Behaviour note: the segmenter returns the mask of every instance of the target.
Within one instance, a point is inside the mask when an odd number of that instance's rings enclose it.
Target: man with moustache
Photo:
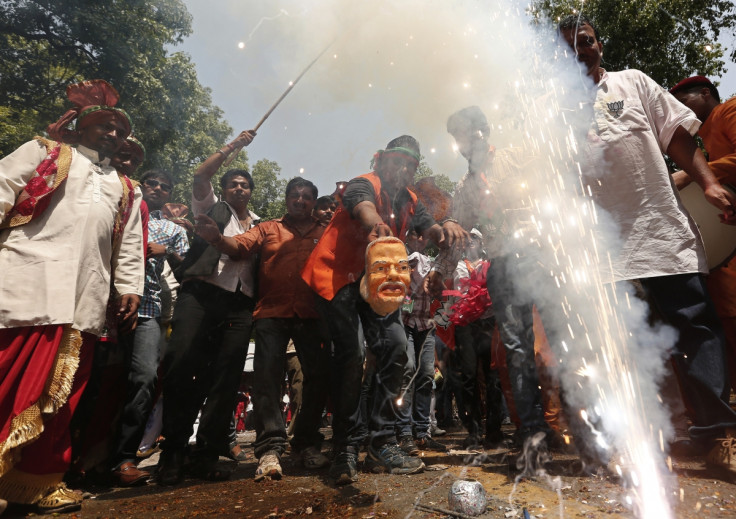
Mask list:
[[[692,136],[701,125],[694,113],[679,103],[650,78],[635,69],[609,73],[600,66],[603,50],[596,27],[587,17],[575,15],[563,19],[558,26],[560,34],[577,55],[577,59],[591,81],[590,94],[595,97],[594,109],[595,117],[589,128],[585,151],[591,158],[582,173],[601,185],[594,195],[595,202],[614,216],[619,226],[622,243],[611,257],[613,279],[617,281],[639,279],[647,296],[661,317],[679,331],[675,357],[683,391],[696,402],[694,424],[689,431],[691,438],[709,452],[706,460],[736,472],[736,458],[730,430],[736,426],[736,415],[729,405],[729,386],[725,361],[723,332],[714,307],[707,293],[703,273],[707,272],[704,250],[695,225],[681,206],[672,185],[662,152],[666,152],[703,190],[707,201],[722,211],[722,221],[734,223],[734,196],[719,184]]]
[[[678,100],[693,111],[702,124],[698,131],[707,153],[708,165],[720,182],[736,186],[736,96],[722,103],[717,88],[705,76],[692,76],[677,83],[670,91]],[[732,387],[736,387],[736,321],[736,259],[732,259],[729,263],[710,272],[706,279],[708,291],[712,298],[722,322],[728,346]],[[691,178],[683,171],[677,171],[672,175],[678,189],[684,188],[691,182]]]
[[[202,400],[206,398],[197,433],[197,446],[193,454],[194,474],[204,479],[219,480],[228,478],[230,474],[217,469],[218,454],[227,449],[230,423],[233,413],[252,328],[252,314],[255,304],[253,259],[236,260],[221,252],[198,236],[175,274],[182,282],[172,321],[172,333],[163,361],[162,387],[165,404],[162,435],[166,438],[159,464],[159,484],[172,485],[182,481],[185,450]],[[244,169],[230,169],[221,178],[222,202],[217,200],[210,180],[228,156],[237,148],[248,145],[254,137],[255,132],[243,131],[238,137],[205,160],[194,175],[192,208],[195,218],[207,214],[225,237],[245,233],[257,223],[258,217],[247,208],[254,186],[251,175]]]
[[[110,165],[110,158],[132,131],[128,114],[115,106],[120,96],[111,85],[99,79],[68,86],[66,95],[76,105],[47,129],[53,141],[37,137],[0,161],[0,353],[0,495],[12,503],[34,504],[40,513],[68,512],[81,508],[82,495],[68,490],[61,479],[71,463],[70,420],[86,385],[91,367],[94,343],[103,330],[111,281],[116,294],[115,312],[122,325],[134,330],[143,282],[143,247],[140,220],[140,191]]]
[[[364,356],[362,334],[368,347],[376,356],[376,392],[369,419],[370,439],[368,457],[374,470],[383,470],[396,474],[414,473],[424,469],[421,460],[405,455],[397,445],[394,432],[396,420],[395,403],[401,385],[404,367],[407,360],[407,342],[399,309],[384,316],[376,313],[360,295],[360,281],[365,271],[365,252],[367,244],[379,237],[392,235],[404,241],[411,225],[442,247],[450,247],[467,239],[467,234],[453,221],[448,220],[441,225],[435,222],[410,188],[420,160],[419,143],[412,137],[404,135],[390,141],[385,149],[376,153],[373,164],[374,171],[350,181],[343,195],[342,202],[302,271],[303,278],[316,294],[318,310],[328,327],[334,346],[334,353],[330,360],[330,393],[333,405],[333,447],[336,454],[330,470],[330,477],[338,484],[347,484],[357,480],[357,454],[362,438],[359,431],[358,416]]]
[[[294,453],[299,455],[305,468],[314,469],[326,466],[330,461],[320,452],[322,438],[319,427],[327,392],[329,347],[323,325],[315,308],[313,293],[300,277],[301,270],[325,229],[319,220],[312,216],[318,193],[316,186],[309,180],[297,177],[287,183],[285,198],[287,214],[281,218],[262,223],[243,234],[232,237],[223,236],[213,220],[203,214],[197,220],[196,232],[214,247],[231,258],[248,258],[258,254],[258,301],[253,314],[256,350],[254,360],[253,404],[255,413],[256,438],[253,449],[259,462],[255,477],[256,481],[282,478],[280,459],[287,447],[287,435],[280,405],[288,340],[293,340],[304,375],[302,404],[291,444]]]
[[[168,172],[161,170],[149,170],[141,176],[143,200],[147,205],[149,213],[148,224],[148,237],[144,292],[138,311],[138,326],[134,332],[120,339],[126,355],[127,395],[122,411],[112,459],[113,475],[121,486],[131,486],[145,483],[149,474],[140,470],[135,466],[136,455],[153,402],[159,362],[161,334],[161,278],[166,261],[172,261],[174,265],[179,263],[189,247],[186,229],[162,217],[162,207],[169,201],[174,185],[173,177]]]

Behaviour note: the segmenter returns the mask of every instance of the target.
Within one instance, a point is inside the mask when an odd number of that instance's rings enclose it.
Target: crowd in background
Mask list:
[[[559,383],[565,369],[556,366],[562,340],[551,322],[562,322],[561,306],[546,305],[517,281],[538,269],[532,252],[511,238],[529,222],[511,187],[518,173],[539,165],[519,148],[494,149],[485,113],[474,105],[450,115],[446,126],[469,166],[453,195],[413,180],[421,159],[420,142],[406,134],[393,139],[372,158],[371,170],[324,197],[308,178],[291,178],[284,192],[286,214],[264,222],[248,208],[255,184],[248,170],[223,167],[234,152],[252,143],[256,132],[244,131],[205,160],[193,175],[191,207],[170,203],[175,178],[164,170],[136,171],[145,160],[145,146],[132,135],[132,124],[111,85],[97,79],[70,86],[67,94],[74,107],[48,128],[49,139],[37,138],[0,160],[0,501],[35,505],[41,513],[73,511],[82,505],[81,493],[68,489],[94,479],[111,485],[178,484],[187,476],[214,481],[228,479],[233,471],[219,463],[221,455],[242,463],[249,459],[236,433],[254,427],[255,480],[282,478],[281,458],[288,452],[310,471],[329,467],[328,475],[336,485],[355,483],[362,454],[364,471],[412,474],[425,469],[419,451],[446,452],[449,443],[436,440],[458,419],[465,431],[462,448],[472,452],[501,447],[538,453],[576,449],[588,473],[605,468],[607,461]],[[662,150],[684,169],[674,176],[679,185],[694,179],[729,221],[734,220],[733,198],[715,179],[734,174],[733,161],[716,162],[736,150],[712,147],[709,164],[690,137],[714,110],[733,110],[733,102],[721,103],[708,80],[688,78],[667,93],[638,71],[607,72],[600,67],[602,46],[592,21],[575,16],[559,26],[601,96],[619,96],[634,104],[631,117],[596,103],[600,153],[610,153],[613,173],[631,175],[608,191],[630,241],[617,283],[638,279],[661,318],[679,329],[673,370],[687,397],[677,417],[682,437],[689,419],[693,427],[672,448],[701,454],[732,469],[730,434],[736,415],[730,407],[724,344],[734,345],[729,289],[720,291],[713,306],[704,282],[702,245],[673,190]],[[407,285],[401,308],[384,312],[368,301],[380,296],[385,282]],[[630,192],[644,184],[666,194],[655,205],[648,196],[632,201]],[[160,449],[160,461],[154,474],[137,467],[141,459]],[[251,338],[255,346],[252,376],[243,378]],[[644,211],[660,227],[629,220]],[[636,122],[643,132],[623,132]],[[322,446],[328,429],[331,450]]]

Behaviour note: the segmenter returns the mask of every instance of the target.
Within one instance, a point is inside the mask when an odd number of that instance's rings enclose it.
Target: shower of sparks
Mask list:
[[[558,359],[559,378],[568,396],[573,399],[596,448],[610,458],[627,486],[626,500],[638,517],[672,517],[667,496],[670,490],[664,477],[666,466],[663,453],[666,433],[651,412],[658,397],[652,375],[643,371],[641,359],[643,344],[640,336],[646,325],[639,302],[633,307],[626,291],[601,275],[610,270],[611,258],[604,245],[605,241],[598,208],[592,199],[602,186],[583,175],[588,170],[580,150],[586,135],[576,133],[574,117],[586,107],[581,103],[571,105],[568,87],[550,80],[550,68],[543,62],[534,71],[521,70],[509,81],[524,122],[522,142],[516,141],[529,155],[539,157],[538,167],[527,168],[519,182],[519,209],[530,212],[531,227],[512,229],[511,235],[532,243],[535,262],[552,282],[555,293],[535,296],[548,306],[556,305],[558,318],[565,322],[543,324],[555,327],[559,342],[553,346]],[[510,124],[501,117],[494,126],[499,129]],[[652,355],[660,355],[653,344]],[[578,129],[588,130],[578,122]]]

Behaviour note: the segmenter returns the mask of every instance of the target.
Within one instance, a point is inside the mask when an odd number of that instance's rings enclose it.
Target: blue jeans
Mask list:
[[[399,436],[413,436],[419,439],[428,437],[430,422],[430,410],[434,372],[435,348],[435,332],[434,328],[422,331],[407,326],[405,330],[408,342],[407,350],[408,356],[402,388],[403,400],[397,411],[398,416],[397,427]]]
[[[161,328],[158,318],[139,318],[137,326],[133,333],[122,336],[120,342],[126,353],[126,365],[128,369],[127,388],[127,394],[118,429],[118,435],[115,452],[113,456],[113,465],[115,469],[122,463],[135,460],[138,447],[144,433],[148,416],[153,406],[153,395],[156,387],[160,350]]]
[[[679,333],[674,356],[677,374],[682,386],[682,392],[690,403],[695,415],[689,432],[693,440],[707,442],[723,436],[725,428],[736,428],[736,415],[729,405],[730,385],[725,357],[725,341],[721,324],[709,295],[702,275],[695,273],[642,279],[641,282],[648,298],[663,320],[677,329]]]
[[[506,363],[515,405],[521,425],[519,432],[522,438],[528,437],[539,431],[549,432],[549,428],[545,421],[541,397],[540,384],[535,363],[532,303],[529,295],[515,285],[514,279],[522,279],[529,274],[529,269],[536,269],[532,262],[513,256],[503,256],[497,258],[493,258],[487,273],[487,285],[500,335],[506,351]],[[554,341],[550,337],[550,345]]]
[[[286,361],[286,350],[290,337],[293,341],[304,373],[303,396],[299,419],[296,424],[292,444],[296,452],[310,446],[319,446],[323,438],[319,432],[322,410],[326,402],[329,374],[328,370],[329,348],[320,320],[316,319],[282,318],[264,318],[255,321],[256,349],[254,359],[253,403],[256,433],[254,453],[259,458],[268,451],[285,452],[287,445],[287,434],[281,409],[282,391]]]
[[[361,297],[359,291],[359,282],[354,282],[340,289],[331,302],[316,295],[319,311],[328,328],[334,347],[330,365],[330,395],[334,406],[333,421],[333,444],[336,452],[347,449],[357,451],[361,438],[359,423],[359,408],[364,356],[363,336],[366,346],[376,355],[375,389],[370,409],[368,426],[372,445],[378,446],[393,439],[396,420],[395,402],[400,390],[405,365],[407,361],[407,341],[399,310],[384,317],[377,315]]]

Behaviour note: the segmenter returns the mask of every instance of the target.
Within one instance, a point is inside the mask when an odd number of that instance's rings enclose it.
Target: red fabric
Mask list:
[[[59,120],[47,126],[47,131],[51,138],[57,141],[61,141],[71,144],[77,144],[80,135],[74,130],[67,128],[84,110],[95,106],[114,107],[119,100],[119,94],[112,85],[100,79],[82,81],[76,84],[69,85],[66,91],[68,99],[76,105],[63,114]],[[104,118],[116,118],[122,122],[130,134],[130,122],[127,117],[118,111],[104,110]],[[82,127],[98,121],[101,114],[96,115],[93,113],[84,118],[85,122],[81,124]]]
[[[47,146],[47,157],[36,167],[35,174],[17,196],[13,207],[8,213],[5,220],[6,225],[17,217],[26,217],[35,218],[42,214],[49,205],[51,200],[51,196],[64,182],[69,169],[59,172],[58,167],[58,160],[62,148],[62,144],[52,142],[53,147],[49,151]],[[49,141],[40,141],[45,145]],[[57,174],[61,176],[57,180]]]
[[[63,335],[64,325],[47,325],[43,326],[0,329],[0,419],[2,426],[0,441],[7,440],[13,418],[38,401],[43,391]],[[32,448],[24,448],[21,453],[22,460],[16,467],[28,473],[41,474],[65,471],[71,458],[71,444],[69,434],[69,421],[88,378],[92,355],[92,348],[95,338],[91,334],[82,333],[83,343],[80,355],[80,366],[75,376],[69,400],[44,426],[44,431],[38,439],[32,443]]]
[[[46,326],[0,329],[0,424],[0,443],[8,438],[11,421],[40,398],[57,352],[63,333],[63,325],[50,325]]]
[[[452,290],[443,291],[443,296],[453,296],[458,298],[451,308],[452,312],[449,319],[457,326],[465,326],[481,318],[491,306],[491,301],[487,287],[487,273],[490,263],[486,261],[482,261],[479,268],[474,269],[466,259],[466,263],[470,274],[469,278],[464,278],[459,281],[460,287],[460,291]]]
[[[148,233],[149,235],[148,227],[150,215],[146,202],[142,200],[140,205],[141,221],[143,240],[143,245],[144,263],[147,259],[147,255]]]
[[[71,392],[67,401],[54,416],[44,423],[44,431],[36,441],[22,449],[20,462],[15,465],[17,469],[27,473],[40,475],[66,472],[71,465],[72,453],[70,426],[71,420],[87,384],[91,372],[94,348],[96,337],[91,334],[82,332],[83,341],[80,353],[79,366],[75,374]]]
[[[446,344],[449,349],[454,351],[455,347],[455,325],[452,321],[449,315],[450,309],[450,303],[449,298],[445,297],[441,300],[433,299],[430,304],[430,314],[436,325],[436,335]],[[452,284],[452,280],[447,280],[444,284],[447,286]]]

